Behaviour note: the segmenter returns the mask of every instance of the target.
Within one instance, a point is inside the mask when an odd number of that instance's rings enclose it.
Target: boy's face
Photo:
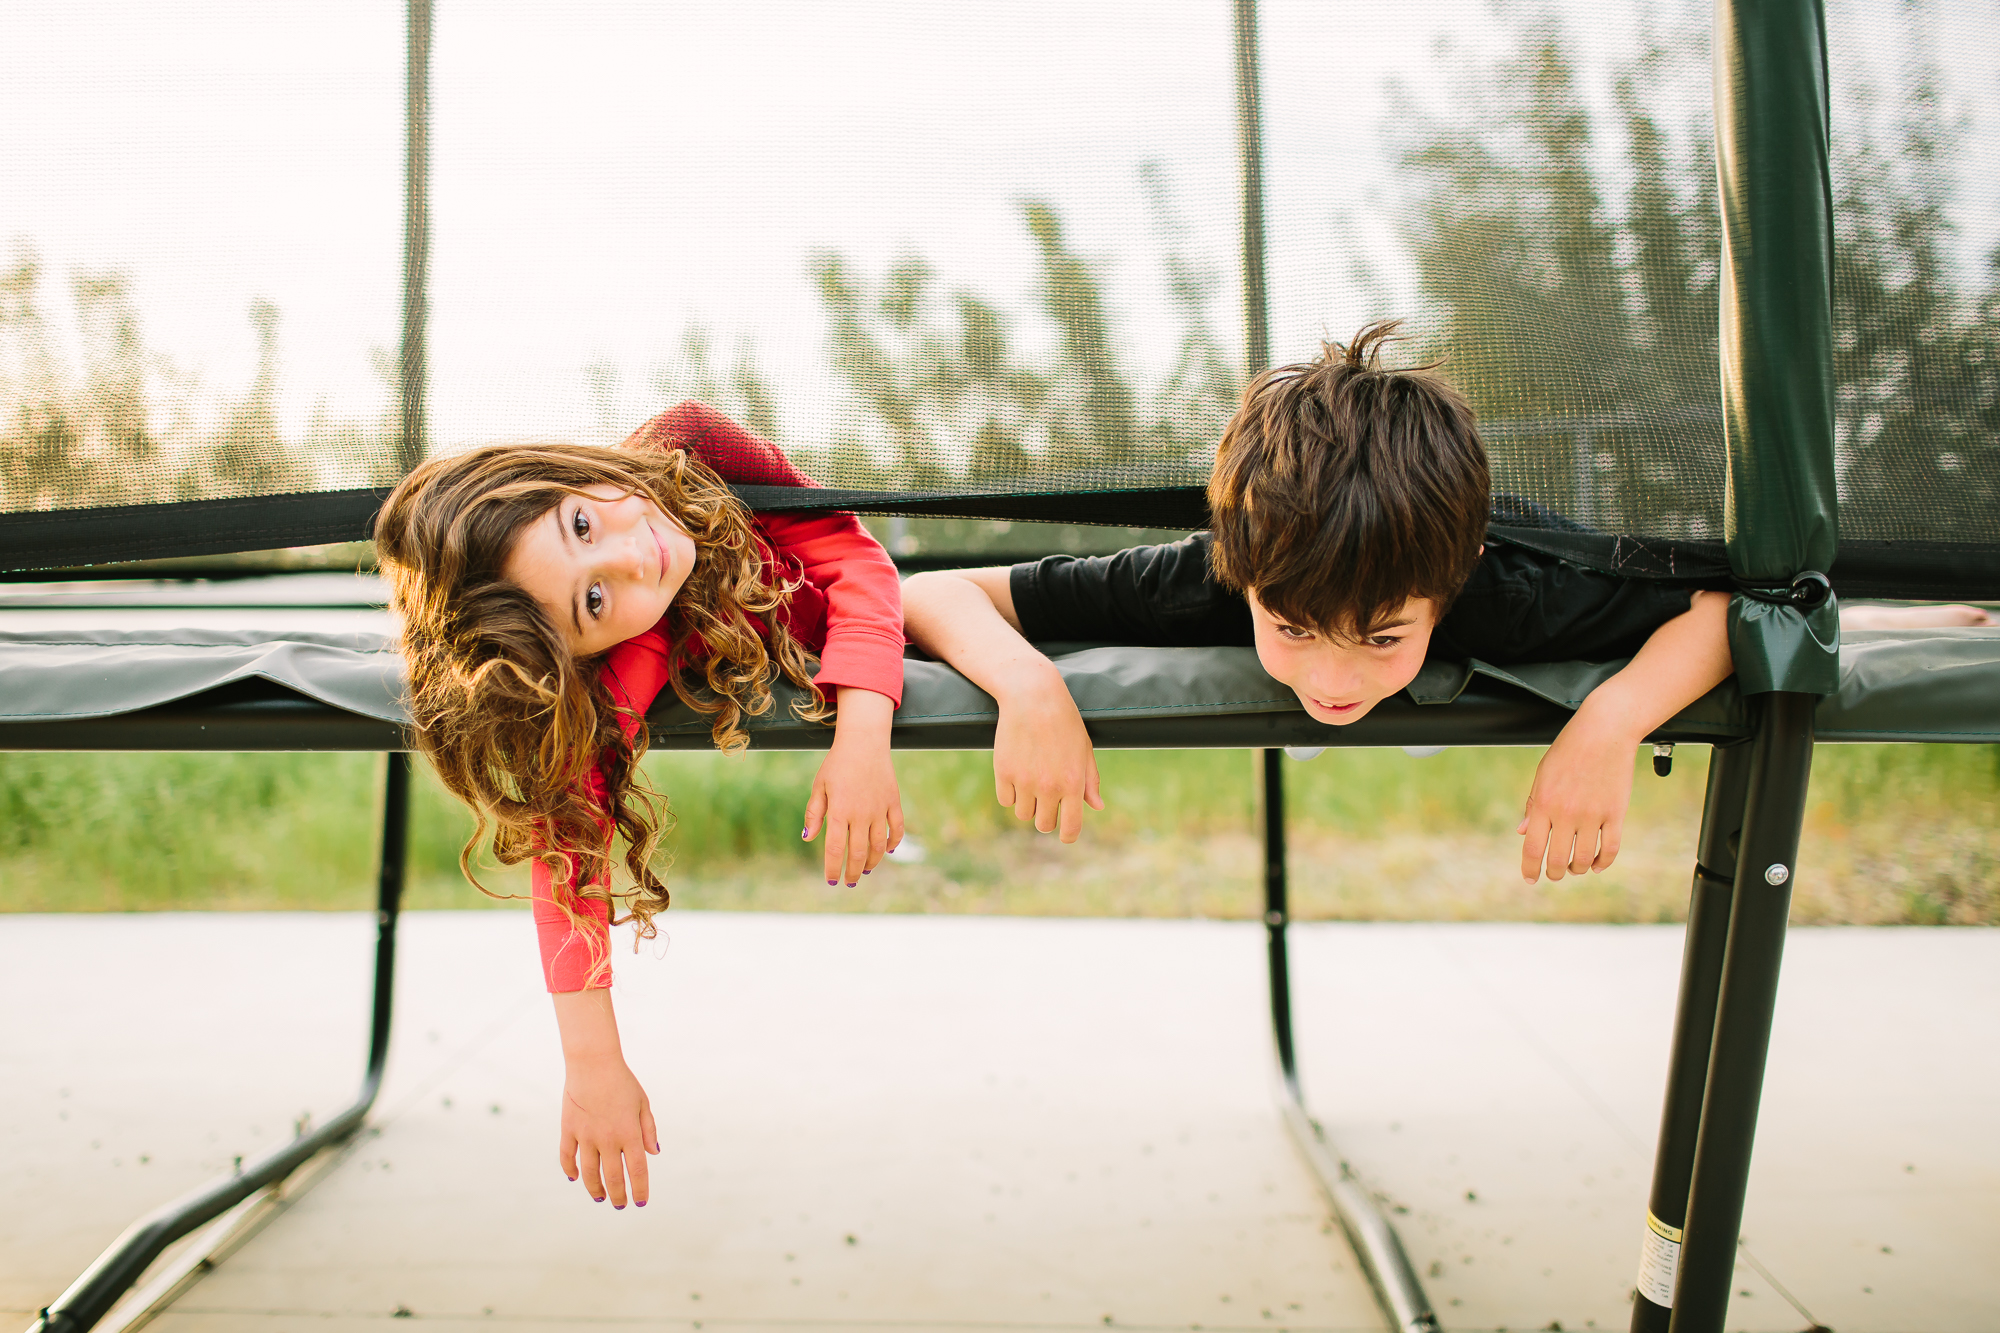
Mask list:
[[[1428,599],[1413,598],[1359,638],[1331,636],[1286,622],[1266,609],[1251,588],[1246,595],[1254,623],[1256,651],[1266,672],[1296,692],[1309,715],[1323,724],[1346,725],[1367,714],[1377,703],[1407,687],[1422,667],[1436,619],[1436,604]]]

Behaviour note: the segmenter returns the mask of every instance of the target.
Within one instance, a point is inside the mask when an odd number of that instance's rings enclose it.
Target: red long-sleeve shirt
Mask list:
[[[794,637],[820,656],[815,683],[830,696],[842,686],[875,691],[901,705],[904,637],[898,575],[886,552],[850,513],[755,514],[754,525],[767,566],[777,566],[784,577],[805,579],[777,616]],[[813,486],[773,445],[703,405],[687,403],[654,417],[626,440],[626,447],[682,448],[733,484]],[[576,896],[567,881],[558,888],[546,864],[536,861],[532,869],[533,910],[548,990],[562,992],[609,986],[608,904]],[[663,623],[609,650],[601,670],[610,693],[620,706],[641,716],[670,682],[668,662],[671,645]],[[601,772],[593,768],[589,780],[593,797],[601,806],[607,794]],[[620,718],[628,736],[636,735],[636,720]]]

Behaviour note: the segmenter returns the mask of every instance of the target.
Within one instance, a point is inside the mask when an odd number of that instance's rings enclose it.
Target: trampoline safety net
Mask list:
[[[819,481],[868,511],[984,520],[884,528],[898,556],[990,539],[996,521],[1028,519],[1185,529],[1201,523],[1199,488],[1247,366],[1238,100],[1229,5],[1161,0],[1140,20],[1110,0],[983,6],[769,3],[754,7],[358,3],[302,10],[227,2],[168,7],[112,1],[0,11],[0,565],[15,569],[363,537],[372,496],[420,456],[494,440],[617,440],[664,406],[706,400],[777,441]],[[1408,361],[1437,360],[1477,403],[1496,470],[1497,521],[1646,575],[1726,573],[1716,327],[1718,256],[1707,5],[1427,3],[1374,7],[1268,0],[1256,10],[1269,355],[1299,361],[1377,317],[1406,319]],[[1836,421],[1843,593],[2000,596],[2000,20],[1971,0],[1836,0],[1829,7],[1836,248]],[[412,34],[429,44],[423,97],[406,99]]]

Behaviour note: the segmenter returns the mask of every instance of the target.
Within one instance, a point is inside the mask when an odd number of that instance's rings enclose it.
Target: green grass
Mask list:
[[[665,753],[648,760],[678,819],[669,878],[680,906],[754,909],[1249,917],[1258,911],[1250,755],[1240,751],[1107,752],[1099,756],[1107,805],[1075,848],[1027,833],[993,799],[989,754],[904,752],[897,762],[910,830],[926,849],[923,863],[889,865],[855,889],[828,889],[816,873],[820,852],[797,837],[817,754]],[[373,755],[4,754],[0,767],[0,911],[357,908],[370,904],[383,760]],[[1334,751],[1311,763],[1287,764],[1296,906],[1306,918],[1672,920],[1682,912],[1707,752],[1687,747],[1668,780],[1638,775],[1625,855],[1610,874],[1529,889],[1519,880],[1513,827],[1539,752],[1458,748],[1424,760],[1393,751]],[[1803,921],[2000,923],[2000,747],[1843,745],[1819,750],[1793,915]],[[502,906],[462,881],[456,859],[471,822],[421,768],[413,810],[409,905],[420,908]],[[519,870],[481,875],[499,893],[524,891]]]

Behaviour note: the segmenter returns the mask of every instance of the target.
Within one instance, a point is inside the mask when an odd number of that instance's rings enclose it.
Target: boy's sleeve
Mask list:
[[[1209,566],[1210,533],[1199,533],[1176,543],[1132,548],[1106,556],[1079,557],[1059,555],[1015,565],[1010,572],[1010,590],[1023,635],[1031,641],[1117,642],[1148,646],[1249,645],[1253,640],[1250,616],[1244,600],[1215,581]]]
[[[1598,573],[1534,551],[1490,541],[1486,552],[1466,586],[1433,635],[1432,651],[1445,656],[1482,659],[1500,665],[1577,659],[1601,661],[1633,656],[1659,626],[1689,610],[1693,588]]]

